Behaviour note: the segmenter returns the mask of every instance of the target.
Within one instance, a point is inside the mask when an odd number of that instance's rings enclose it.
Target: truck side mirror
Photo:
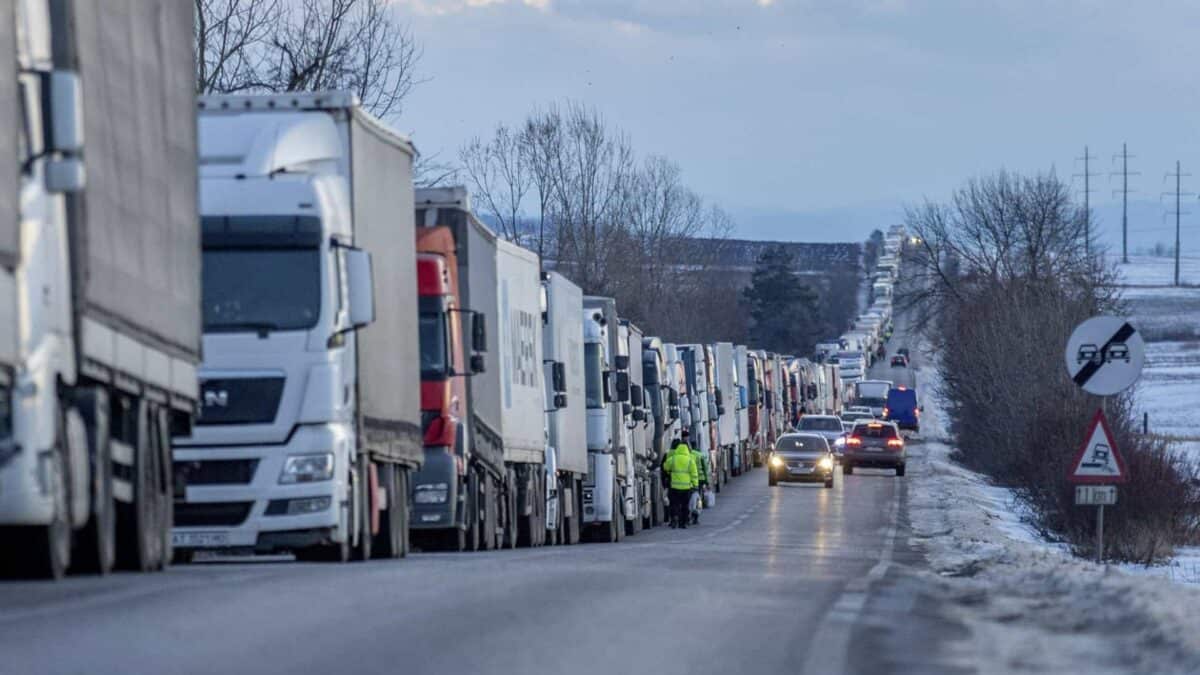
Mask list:
[[[65,70],[55,70],[41,74],[41,86],[45,103],[44,146],[48,152],[60,153],[69,155],[77,154],[83,149],[84,135],[81,101],[80,77],[77,72]]]
[[[485,362],[485,358],[483,354],[473,354],[470,358],[470,369],[472,374],[479,374],[486,371]]]
[[[631,385],[630,400],[634,407],[639,408],[643,407],[644,403],[643,390],[641,386],[636,384]]]
[[[371,255],[362,249],[342,248],[347,272],[347,281],[349,297],[349,320],[352,327],[356,329],[362,328],[373,322],[375,318]]]
[[[563,393],[567,391],[566,383],[565,364],[560,361],[555,361],[552,367],[552,377],[553,391],[557,393]]]
[[[486,318],[484,314],[477,311],[472,313],[472,351],[477,352],[487,352],[487,335]]]
[[[617,355],[614,359],[615,370],[622,371],[628,370],[630,362],[630,359],[628,355]]]
[[[626,402],[630,400],[630,381],[628,372],[617,372],[615,375],[616,400],[622,402]]]
[[[633,408],[632,413],[632,419],[636,422],[642,422],[646,420],[646,416],[644,408]]]
[[[554,397],[554,405],[555,409],[562,409],[567,407],[567,395],[564,393],[556,393]]]

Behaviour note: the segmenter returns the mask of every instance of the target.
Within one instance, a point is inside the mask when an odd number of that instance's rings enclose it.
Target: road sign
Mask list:
[[[1098,484],[1125,483],[1128,477],[1123,459],[1120,454],[1102,411],[1098,410],[1089,427],[1083,443],[1075,459],[1072,463],[1068,480],[1073,483]]]
[[[1108,506],[1115,505],[1117,500],[1117,487],[1114,485],[1077,485],[1075,495],[1075,505],[1080,506],[1092,505],[1099,506]]]
[[[1116,394],[1132,385],[1140,375],[1144,361],[1144,342],[1141,336],[1131,324],[1123,318],[1108,316],[1099,316],[1084,321],[1073,332],[1067,344],[1065,358],[1068,373],[1077,385],[1090,393],[1102,396],[1108,396]]]

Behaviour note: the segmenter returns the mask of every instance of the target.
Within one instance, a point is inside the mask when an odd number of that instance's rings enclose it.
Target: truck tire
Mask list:
[[[624,517],[623,506],[624,502],[623,493],[620,485],[615,483],[613,491],[613,510],[611,519],[613,534],[613,543],[617,543],[623,541],[625,534]]]
[[[572,491],[571,498],[573,502],[572,515],[568,520],[566,524],[566,529],[567,533],[565,541],[566,545],[576,545],[580,543],[581,537],[581,530],[582,506],[581,497],[582,493],[580,481],[572,477],[571,479]]]
[[[164,565],[167,552],[164,548],[164,530],[169,531],[169,523],[165,522],[164,515],[173,506],[165,497],[162,482],[161,451],[155,430],[158,426],[156,406],[138,398],[129,402],[133,417],[129,428],[134,456],[132,483],[133,491],[133,504],[122,504],[118,512],[118,563],[122,568],[137,571],[152,571]]]
[[[495,482],[489,475],[484,474],[482,479],[483,483],[482,528],[481,546],[483,550],[488,551],[493,550],[498,547],[497,534],[497,509]]]
[[[44,526],[7,528],[4,539],[6,550],[16,553],[3,571],[22,577],[61,579],[70,565],[72,533],[69,510],[70,498],[68,491],[69,480],[67,474],[66,458],[60,442],[56,442],[51,451],[50,465],[51,471],[49,478],[54,510],[51,522]],[[59,432],[63,431],[60,423]]]
[[[370,478],[371,470],[371,462],[365,453],[360,453],[355,464],[353,481],[356,517],[354,521],[358,540],[354,552],[355,559],[365,561],[371,559],[373,536],[371,529],[374,511]]]
[[[901,464],[896,467],[895,473],[897,477],[901,477],[905,476],[906,468],[906,464]]]
[[[519,504],[516,478],[513,470],[508,470],[506,474],[504,497],[505,511],[505,529],[502,547],[514,549],[518,546],[519,534]]]
[[[91,513],[87,524],[76,540],[74,562],[79,571],[103,575],[112,571],[116,558],[116,506],[113,500],[113,469],[111,457],[109,422],[109,399],[106,391],[100,388],[79,389],[74,396],[74,403],[85,424],[87,430],[92,477],[91,486]]]
[[[465,514],[465,525],[463,550],[474,552],[482,549],[481,538],[482,533],[480,508],[481,504],[481,481],[477,472],[472,471],[468,474],[467,485],[467,508]]]
[[[373,553],[376,558],[398,558],[403,556],[402,533],[407,526],[407,521],[401,504],[407,499],[401,496],[400,490],[402,466],[387,464],[380,468],[380,486],[387,496],[387,508],[381,513],[379,531],[373,543]]]

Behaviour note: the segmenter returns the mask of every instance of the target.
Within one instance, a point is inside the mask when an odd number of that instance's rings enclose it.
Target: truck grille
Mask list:
[[[176,502],[174,506],[174,526],[179,527],[232,526],[238,526],[246,520],[253,505],[252,500],[243,502],[187,503]]]
[[[230,378],[202,380],[200,384],[201,409],[196,424],[204,425],[259,424],[272,423],[275,419],[284,388],[285,377],[266,377],[262,378]]]
[[[245,484],[251,483],[259,460],[254,459],[236,460],[179,461],[174,463],[174,470],[177,482],[183,485],[222,485]]]

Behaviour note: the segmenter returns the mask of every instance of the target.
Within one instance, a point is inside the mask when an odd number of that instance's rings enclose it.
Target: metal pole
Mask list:
[[[1144,412],[1143,417],[1143,434],[1148,436],[1148,412]]]
[[[1123,178],[1123,201],[1122,234],[1123,240],[1122,251],[1123,251],[1122,262],[1128,264],[1127,241],[1127,201],[1128,189],[1127,144],[1123,143],[1122,157],[1123,161],[1123,168],[1122,172]]]
[[[1177,180],[1176,201],[1175,255],[1174,264],[1174,286],[1178,287],[1180,282],[1180,204],[1181,174],[1180,163],[1177,159],[1177,167],[1176,176]]]
[[[1103,563],[1103,542],[1104,520],[1104,505],[1102,504],[1098,506],[1097,517],[1097,563]]]

